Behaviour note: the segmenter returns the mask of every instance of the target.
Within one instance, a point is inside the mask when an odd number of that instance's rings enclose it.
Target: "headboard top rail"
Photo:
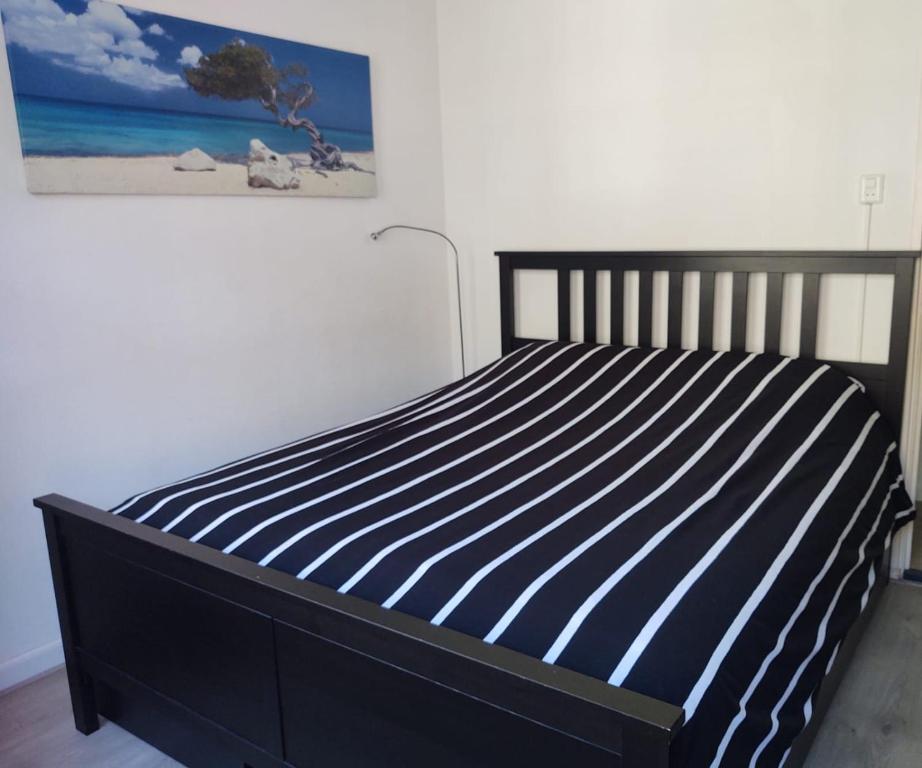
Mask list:
[[[509,259],[513,269],[610,269],[617,268],[634,271],[702,271],[747,272],[895,274],[894,260],[911,262],[919,254],[909,251],[752,251],[498,251],[496,256]]]

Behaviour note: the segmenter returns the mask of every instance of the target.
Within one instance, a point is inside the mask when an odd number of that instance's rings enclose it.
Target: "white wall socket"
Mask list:
[[[884,174],[865,174],[860,177],[859,201],[863,204],[870,205],[883,203]]]

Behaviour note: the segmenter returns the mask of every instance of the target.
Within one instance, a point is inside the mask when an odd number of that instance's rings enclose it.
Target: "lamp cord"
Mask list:
[[[410,225],[397,224],[388,226],[372,234],[372,239],[376,240],[387,231],[394,229],[407,229],[437,235],[448,243],[453,250],[455,262],[456,294],[458,309],[458,323],[460,346],[460,355],[462,371],[462,377],[466,375],[465,348],[464,340],[461,287],[460,262],[458,249],[448,236],[436,230],[427,228]]]
[[[862,286],[862,295],[861,320],[860,325],[861,331],[859,339],[859,360],[864,361],[864,326],[867,308],[867,285],[868,275],[864,275]],[[871,251],[871,238],[872,228],[873,204],[864,204],[867,209],[866,217],[865,250]]]

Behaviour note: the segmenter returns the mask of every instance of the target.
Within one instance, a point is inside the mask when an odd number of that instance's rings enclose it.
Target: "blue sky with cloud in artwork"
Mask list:
[[[210,53],[236,38],[268,50],[277,66],[298,62],[307,66],[319,100],[305,113],[320,125],[370,132],[372,124],[368,57],[134,9],[96,0],[0,0],[5,39],[16,93],[138,107],[224,115],[268,120],[272,117],[255,102],[232,102],[198,96],[184,83],[182,68],[195,62],[202,53]]]

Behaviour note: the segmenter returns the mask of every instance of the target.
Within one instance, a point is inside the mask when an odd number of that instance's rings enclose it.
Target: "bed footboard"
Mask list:
[[[189,766],[269,768],[273,766],[505,766],[511,764],[668,768],[671,743],[684,719],[679,708],[312,584],[55,495],[35,500],[43,512],[76,726],[85,735],[97,730],[101,713]]]

